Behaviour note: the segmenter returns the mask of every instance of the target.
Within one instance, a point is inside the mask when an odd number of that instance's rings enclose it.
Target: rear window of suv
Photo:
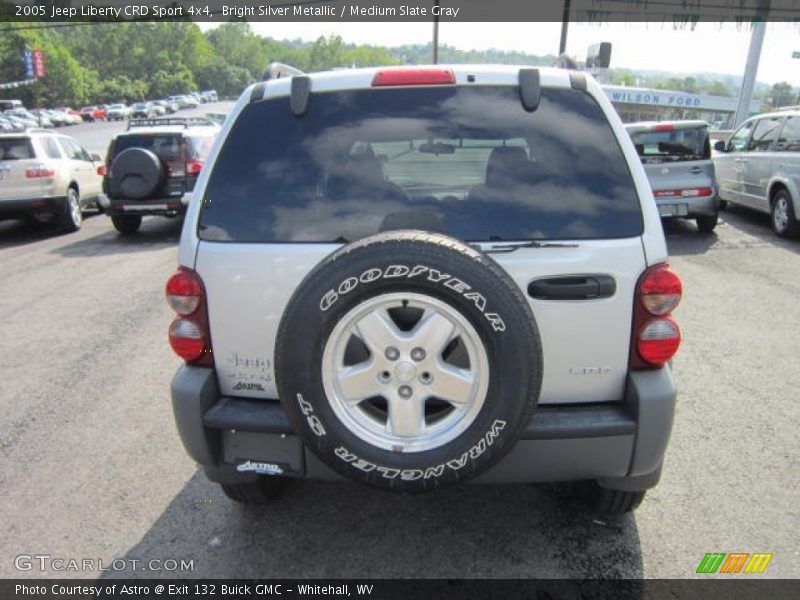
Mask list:
[[[31,142],[29,138],[4,138],[0,140],[0,160],[8,161],[11,160],[22,160],[34,158],[34,151]]]
[[[175,133],[160,134],[123,135],[116,138],[111,151],[111,160],[123,151],[130,148],[143,148],[151,151],[164,161],[171,162],[182,158],[182,145],[186,144],[186,159],[191,160],[199,160],[203,161],[207,158],[215,137],[211,134],[205,135],[190,135],[186,136]]]
[[[356,90],[312,95],[307,113],[300,119],[291,114],[288,96],[248,104],[235,122],[214,165],[205,193],[198,225],[201,240],[245,242],[346,242],[389,229],[414,228],[438,231],[469,241],[617,238],[639,235],[643,227],[636,189],[617,140],[603,112],[591,96],[574,90],[543,88],[540,107],[531,114],[522,108],[517,87],[479,86]]]
[[[631,137],[637,152],[645,164],[697,160],[706,160],[711,158],[710,141],[707,126],[657,131],[632,132]]]

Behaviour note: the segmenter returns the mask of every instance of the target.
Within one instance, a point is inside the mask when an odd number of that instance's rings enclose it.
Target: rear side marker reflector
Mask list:
[[[456,83],[456,79],[454,73],[451,69],[432,68],[418,69],[403,69],[381,70],[376,73],[372,82],[373,87],[429,85],[451,85]]]

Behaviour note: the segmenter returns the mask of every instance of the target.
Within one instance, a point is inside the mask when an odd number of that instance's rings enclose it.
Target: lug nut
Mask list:
[[[418,362],[423,360],[426,355],[425,350],[419,347],[414,347],[411,351],[410,355],[413,360]]]
[[[399,395],[404,398],[408,398],[411,397],[412,393],[413,393],[411,387],[410,387],[406,385],[402,385],[398,390]]]
[[[384,383],[388,383],[391,379],[391,375],[389,371],[383,371],[379,374],[378,378],[380,382]]]
[[[385,355],[388,360],[394,361],[398,359],[400,355],[399,350],[394,347],[388,347],[385,351]]]
[[[429,384],[431,383],[433,378],[429,372],[423,372],[420,376],[420,382],[424,384]]]

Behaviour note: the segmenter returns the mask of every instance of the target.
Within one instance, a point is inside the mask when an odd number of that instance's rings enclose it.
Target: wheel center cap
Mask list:
[[[406,362],[399,362],[395,368],[395,375],[398,381],[402,383],[408,383],[414,380],[416,376],[416,367],[412,363]]]

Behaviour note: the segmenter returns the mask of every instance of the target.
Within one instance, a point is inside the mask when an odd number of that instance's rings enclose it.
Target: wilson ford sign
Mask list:
[[[610,85],[602,85],[603,89],[611,101],[616,104],[626,104],[659,106],[673,108],[691,108],[701,110],[732,112],[736,110],[736,97],[713,96],[704,94],[692,94],[683,92]],[[751,105],[751,110],[758,111],[759,101],[754,101]]]

